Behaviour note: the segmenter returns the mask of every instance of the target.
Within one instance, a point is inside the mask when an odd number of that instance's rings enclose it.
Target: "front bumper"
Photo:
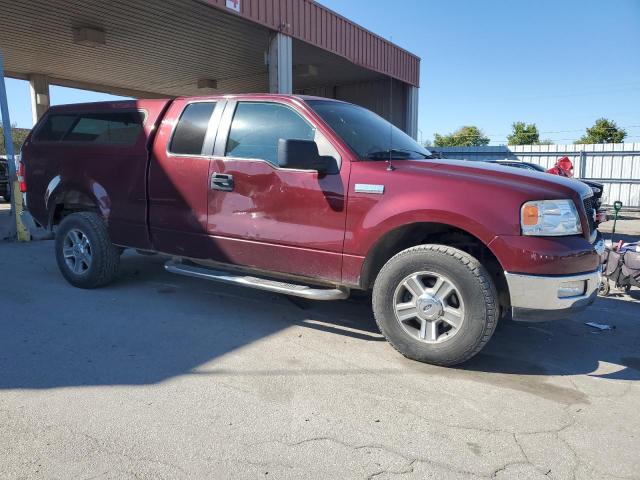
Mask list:
[[[594,302],[596,297],[601,278],[601,272],[598,270],[583,274],[563,276],[548,276],[519,274],[505,272],[510,294],[513,319],[517,321],[528,321],[532,322],[552,320],[565,318],[583,310]],[[585,285],[584,294],[561,298],[559,292],[564,283],[583,281]]]

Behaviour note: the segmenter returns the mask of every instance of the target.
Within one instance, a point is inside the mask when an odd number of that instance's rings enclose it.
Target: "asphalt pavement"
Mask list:
[[[361,299],[327,303],[311,302],[169,274],[163,271],[163,258],[124,253],[119,281],[102,289],[87,291],[70,287],[57,271],[51,240],[24,244],[0,242],[0,333],[0,478],[50,479],[55,478],[146,479],[217,478],[414,478],[623,479],[640,478],[640,289],[628,296],[615,291],[575,319],[537,324],[503,322],[484,352],[458,368],[441,368],[406,360],[394,351],[378,333],[369,306]],[[584,325],[588,321],[607,323],[616,329],[603,331]]]

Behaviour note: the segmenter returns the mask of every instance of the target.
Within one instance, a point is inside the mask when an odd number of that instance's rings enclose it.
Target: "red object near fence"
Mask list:
[[[570,159],[566,156],[560,158],[552,168],[547,170],[547,173],[549,173],[569,178],[573,178],[574,174],[574,168],[572,163]]]

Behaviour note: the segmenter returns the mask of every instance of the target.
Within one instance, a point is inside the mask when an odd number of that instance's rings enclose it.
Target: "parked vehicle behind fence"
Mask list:
[[[599,284],[602,243],[594,224],[593,190],[571,179],[486,164],[437,159],[407,135],[365,108],[333,100],[287,95],[236,95],[228,96],[114,102],[52,107],[24,143],[19,174],[30,217],[41,227],[55,231],[55,253],[62,275],[76,287],[91,288],[109,284],[116,276],[122,250],[128,248],[168,255],[167,271],[317,300],[345,299],[352,290],[371,290],[373,311],[380,330],[396,349],[409,358],[441,365],[458,365],[478,353],[490,339],[501,316],[529,322],[561,318],[592,304]]]

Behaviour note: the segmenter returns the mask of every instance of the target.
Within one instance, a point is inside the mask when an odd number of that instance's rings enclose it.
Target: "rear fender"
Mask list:
[[[48,226],[50,230],[53,226],[54,216],[57,206],[61,204],[66,204],[79,209],[95,209],[107,222],[111,213],[111,200],[105,188],[99,183],[89,178],[85,185],[74,182],[64,182],[58,174],[49,183],[45,191],[45,196],[44,200],[46,208],[48,212]]]

